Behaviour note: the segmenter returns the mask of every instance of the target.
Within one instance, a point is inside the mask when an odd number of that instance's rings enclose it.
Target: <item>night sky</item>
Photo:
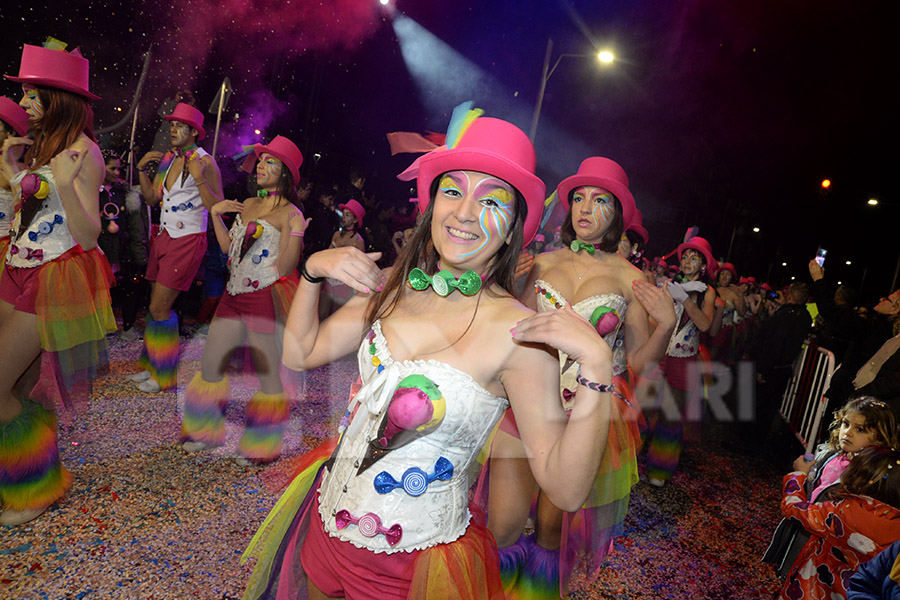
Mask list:
[[[297,142],[305,155],[304,176],[344,179],[352,164],[369,174],[367,186],[379,201],[401,204],[410,196],[409,185],[393,179],[415,156],[391,156],[384,134],[391,131],[445,131],[452,107],[465,100],[529,130],[548,38],[554,39],[552,64],[560,54],[569,53],[548,81],[536,142],[539,174],[551,189],[589,155],[609,156],[624,166],[651,237],[648,257],[672,251],[690,225],[698,225],[718,256],[732,259],[740,272],[778,283],[808,276],[806,264],[820,245],[828,248],[827,276],[858,288],[868,302],[888,293],[898,256],[896,228],[900,214],[900,191],[891,162],[896,162],[898,51],[895,29],[900,10],[896,2],[851,2],[798,0],[660,1],[397,0],[393,16],[374,0],[187,0],[151,2],[73,0],[66,2],[7,3],[0,11],[2,73],[17,74],[22,43],[40,44],[49,34],[79,48],[91,62],[91,88],[104,98],[94,104],[98,130],[120,121],[130,107],[145,51],[152,45],[152,61],[140,104],[136,144],[148,150],[159,122],[157,108],[179,89],[192,89],[202,110],[208,108],[223,77],[229,77],[235,90],[223,118],[217,157],[230,183],[226,191],[239,196],[244,185],[227,160],[241,145],[285,135]],[[589,55],[608,47],[617,60],[605,67]],[[126,148],[131,123],[112,134],[112,145]],[[207,113],[207,149],[211,149],[216,115]],[[0,93],[19,99],[17,85],[4,81]],[[824,177],[834,182],[826,194],[819,187]],[[873,196],[882,203],[875,208],[865,204]]]

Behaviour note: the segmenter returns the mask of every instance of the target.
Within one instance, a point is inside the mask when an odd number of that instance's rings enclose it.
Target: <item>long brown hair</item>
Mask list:
[[[33,170],[48,164],[52,158],[73,144],[83,132],[91,140],[96,142],[93,130],[93,112],[87,100],[79,95],[63,90],[36,85],[37,92],[45,113],[38,119],[32,122],[32,128],[35,135],[35,141],[26,152],[24,160],[27,167]],[[20,232],[28,228],[43,202],[33,196],[24,202],[21,209]]]
[[[841,485],[837,495],[844,496],[851,494],[868,496],[896,508],[900,508],[900,452],[893,448],[868,448],[862,450],[854,457],[841,475]]]
[[[409,272],[417,266],[427,273],[432,274],[437,271],[439,257],[434,248],[431,235],[431,227],[433,216],[433,202],[441,176],[437,176],[431,185],[430,194],[431,199],[409,242],[404,245],[400,255],[382,292],[375,294],[370,298],[365,315],[367,323],[371,323],[390,314],[399,302]],[[484,275],[485,287],[490,290],[491,282],[495,283],[510,295],[514,297],[515,271],[523,240],[523,228],[527,210],[527,206],[522,195],[514,188],[516,198],[516,209],[511,231],[512,235],[509,242],[504,244]]]
[[[612,221],[598,243],[600,250],[610,253],[616,252],[623,233],[624,227],[623,212],[621,202],[613,195],[614,216]],[[577,238],[572,221],[572,213],[574,209],[573,197],[575,189],[569,193],[569,209],[562,224],[560,234],[561,239],[565,247],[569,246],[573,240]]]
[[[48,164],[52,158],[73,144],[83,132],[91,141],[96,141],[93,129],[94,114],[88,102],[84,97],[74,93],[50,87],[35,86],[45,113],[38,119],[32,122],[32,127],[35,134],[35,141],[27,151],[25,157],[25,164],[32,170]]]

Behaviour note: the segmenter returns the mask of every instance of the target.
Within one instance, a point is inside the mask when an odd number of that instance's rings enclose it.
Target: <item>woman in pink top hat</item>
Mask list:
[[[342,211],[341,222],[341,226],[339,231],[334,232],[330,247],[335,248],[351,246],[363,251],[365,247],[365,243],[362,237],[359,233],[366,212],[363,206],[355,199],[350,199],[347,203],[339,204],[338,208]]]
[[[714,321],[716,296],[715,289],[709,284],[717,271],[718,265],[708,241],[700,237],[694,237],[677,247],[684,283],[670,285],[669,289],[676,303],[677,326],[672,334],[665,357],[661,364],[666,386],[661,405],[648,417],[651,438],[647,458],[648,482],[660,488],[670,479],[676,468],[681,452],[683,431],[687,423],[694,429],[699,424],[701,383],[698,355],[700,348],[700,333],[709,330]]]
[[[296,270],[302,250],[307,221],[299,209],[296,188],[302,156],[295,144],[279,135],[267,145],[258,144],[243,166],[250,170],[255,157],[258,194],[241,202],[228,200],[214,204],[211,213],[217,239],[222,250],[229,255],[230,278],[211,324],[201,360],[201,368],[185,390],[185,404],[181,435],[184,449],[193,452],[221,445],[225,437],[225,412],[231,397],[231,386],[223,371],[235,349],[247,338],[261,390],[252,397],[245,411],[245,430],[239,443],[236,461],[243,466],[268,462],[278,458],[290,409],[280,377],[281,339],[284,324],[297,284]],[[224,213],[238,213],[229,232],[222,219]]]
[[[469,469],[507,406],[512,405],[530,454],[530,468],[557,505],[572,509],[583,503],[601,459],[595,439],[604,439],[609,425],[610,351],[592,326],[570,309],[538,314],[521,305],[512,294],[518,254],[537,232],[544,200],[544,184],[534,175],[535,153],[526,135],[512,124],[460,108],[455,111],[445,145],[421,157],[400,177],[417,178],[418,200],[424,215],[399,262],[384,275],[375,265],[380,253],[363,253],[352,247],[317,252],[307,259],[286,330],[284,361],[289,367],[312,368],[357,350],[362,383],[339,426],[341,437],[326,465],[307,460],[308,467],[293,480],[247,551],[259,557],[244,598],[300,598],[305,584],[297,575],[307,574],[309,598],[502,598],[496,545],[480,519],[469,508]],[[568,422],[559,402],[559,363],[542,343],[559,348],[582,363],[576,405]],[[327,276],[340,278],[360,293],[321,324],[316,309],[320,281]]]
[[[746,306],[741,289],[737,285],[737,274],[735,266],[731,263],[725,262],[720,267],[716,276],[716,293],[724,304],[720,327],[717,333],[711,331],[707,342],[712,360],[732,364],[737,358],[735,352],[737,341],[737,327],[746,311]]]
[[[108,263],[96,246],[100,228],[98,192],[105,172],[102,156],[93,136],[93,114],[87,100],[98,98],[88,91],[88,61],[76,50],[69,52],[27,45],[23,49],[19,76],[6,78],[22,84],[23,96],[20,104],[28,114],[36,140],[14,136],[5,138],[0,168],[12,185],[18,211],[12,227],[5,273],[0,284],[0,347],[17,349],[0,360],[0,499],[5,509],[0,516],[1,524],[17,524],[35,518],[64,494],[72,478],[59,462],[56,438],[56,421],[51,399],[59,394],[65,404],[86,400],[92,383],[106,359],[105,335],[116,329],[108,292],[112,276]],[[33,388],[38,364],[52,367],[40,376],[41,386]],[[42,350],[48,355],[42,363],[38,362]]]
[[[638,480],[636,453],[640,443],[638,424],[642,417],[632,392],[628,365],[638,373],[661,360],[676,320],[669,295],[646,281],[641,272],[616,252],[621,239],[637,213],[624,169],[608,158],[594,157],[583,160],[577,173],[563,180],[556,189],[560,200],[568,212],[560,232],[565,248],[537,256],[528,278],[523,300],[529,307],[550,315],[567,306],[591,323],[613,353],[613,378],[615,389],[608,435],[591,441],[605,451],[588,500],[579,512],[565,512],[554,503],[546,487],[538,493],[535,536],[522,537],[536,490],[536,480],[523,459],[509,458],[525,455],[513,411],[508,411],[493,442],[490,467],[489,525],[501,549],[501,566],[505,587],[512,597],[556,598],[593,581],[608,550],[616,527],[624,520],[631,488]],[[572,410],[580,363],[560,351],[561,383],[557,399],[564,410]],[[660,325],[652,331],[647,313]]]
[[[12,185],[5,174],[5,170],[0,169],[0,281],[4,270],[6,256],[10,241],[10,232],[15,213],[15,200],[12,190]],[[11,99],[4,97],[0,97],[0,148],[7,137],[19,136],[23,137],[27,135],[29,127],[29,114]]]

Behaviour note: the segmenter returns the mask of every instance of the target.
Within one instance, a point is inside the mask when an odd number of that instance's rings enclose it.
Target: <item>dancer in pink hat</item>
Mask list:
[[[4,269],[7,251],[10,243],[10,232],[15,214],[15,199],[13,195],[11,183],[2,170],[0,170],[0,281]],[[29,114],[14,101],[6,97],[0,97],[0,148],[7,137],[26,136],[29,128]]]
[[[716,294],[724,303],[721,325],[717,333],[711,331],[707,342],[712,360],[729,364],[734,364],[738,357],[736,353],[737,341],[737,326],[741,323],[743,315],[747,310],[742,291],[737,284],[737,272],[735,266],[729,262],[725,262],[720,267],[716,276]]]
[[[59,461],[54,400],[58,396],[68,408],[87,399],[99,370],[106,366],[106,334],[117,329],[110,305],[109,287],[113,277],[108,263],[96,246],[100,228],[99,190],[105,167],[93,133],[93,113],[87,100],[98,98],[88,90],[88,61],[76,50],[69,52],[25,44],[18,76],[5,78],[22,84],[23,96],[19,104],[26,111],[35,141],[24,136],[25,125],[7,103],[0,109],[12,122],[16,135],[8,135],[3,143],[0,170],[10,183],[18,210],[10,232],[10,242],[0,289],[0,346],[7,351],[0,363],[0,502],[3,506],[0,524],[15,525],[35,518],[66,493],[72,478]]]
[[[138,163],[141,192],[146,202],[152,205],[161,204],[159,235],[151,242],[151,251],[145,279],[152,282],[148,321],[145,329],[144,348],[138,364],[144,369],[128,377],[144,392],[152,393],[172,389],[176,384],[179,349],[178,318],[171,309],[179,293],[189,289],[203,260],[207,247],[207,227],[209,210],[223,198],[220,172],[213,157],[196,143],[205,139],[202,111],[184,103],[178,103],[172,114],[164,117],[170,124],[172,150],[164,154],[154,151],[146,153]],[[153,162],[159,162],[155,179],[152,183],[146,169]]]
[[[700,333],[707,331],[714,325],[716,295],[715,288],[709,285],[718,268],[709,242],[701,237],[694,237],[677,247],[684,284],[670,284],[668,288],[676,304],[677,326],[670,339],[665,357],[661,364],[666,386],[661,406],[648,415],[650,441],[647,458],[648,482],[660,488],[669,480],[677,467],[682,447],[683,432],[688,422],[688,402],[695,402],[693,419],[699,419],[700,396],[702,392],[698,356],[700,345]],[[698,424],[692,421],[689,425],[694,430]]]
[[[638,480],[636,456],[640,441],[641,412],[632,393],[628,364],[640,374],[647,365],[654,366],[663,356],[676,321],[670,295],[645,281],[642,273],[616,252],[626,226],[638,214],[623,168],[609,158],[591,157],[582,162],[577,173],[563,180],[557,188],[559,200],[568,211],[560,231],[565,248],[537,256],[526,283],[523,300],[527,306],[549,316],[568,306],[590,323],[613,353],[614,392],[608,434],[590,441],[605,452],[588,501],[578,512],[565,512],[554,503],[547,488],[542,487],[537,497],[535,535],[522,536],[535,496],[536,480],[524,459],[507,458],[526,455],[517,422],[518,412],[507,411],[493,442],[490,465],[489,525],[500,548],[504,586],[512,598],[557,598],[594,580],[626,513],[631,488]],[[573,410],[581,363],[561,351],[558,355],[562,373],[557,401],[565,411]],[[649,325],[648,313],[658,325],[654,331]]]
[[[643,225],[643,219],[641,211],[636,209],[631,225],[627,226],[621,237],[617,251],[618,254],[636,266],[640,265],[644,247],[649,241],[649,232]]]
[[[416,178],[422,219],[399,262],[385,276],[375,265],[380,253],[364,253],[353,247],[324,250],[308,257],[286,330],[284,361],[289,367],[312,368],[357,350],[362,383],[340,424],[341,439],[326,465],[308,459],[247,551],[259,557],[244,598],[276,597],[295,598],[308,586],[309,597],[490,599],[502,597],[496,546],[478,514],[470,511],[468,471],[507,406],[512,405],[531,456],[530,468],[558,505],[575,509],[585,500],[601,457],[593,440],[607,436],[611,385],[610,350],[594,329],[570,309],[535,315],[512,296],[517,255],[538,231],[545,185],[534,175],[535,153],[526,135],[512,124],[457,108],[444,145],[419,158],[401,177]],[[556,346],[583,363],[573,418],[567,422],[559,401],[559,361],[534,343]],[[327,276],[340,278],[360,293],[321,324],[316,309],[320,281]]]
[[[245,411],[245,430],[238,446],[237,464],[245,466],[273,461],[278,458],[290,409],[280,375],[283,326],[297,286],[296,270],[303,247],[303,237],[308,223],[299,209],[296,187],[302,156],[296,144],[279,135],[267,145],[257,144],[242,168],[249,171],[257,158],[255,173],[258,189],[257,195],[241,202],[229,200],[214,204],[211,213],[217,239],[222,251],[229,255],[230,276],[223,296],[212,320],[201,360],[201,368],[185,390],[185,402],[181,436],[184,449],[194,452],[222,445],[225,437],[225,411],[231,399],[231,386],[223,371],[237,347],[247,340],[261,389],[251,399]],[[222,219],[224,213],[238,213],[229,232]]]

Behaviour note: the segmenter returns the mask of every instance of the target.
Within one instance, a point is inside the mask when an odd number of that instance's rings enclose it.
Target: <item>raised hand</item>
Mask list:
[[[309,257],[306,263],[306,272],[312,277],[327,277],[336,279],[360,292],[367,293],[382,290],[383,278],[380,270],[375,261],[381,257],[382,252],[375,252],[365,253],[352,246],[348,246],[316,252]]]
[[[162,152],[154,151],[149,151],[142,157],[138,163],[137,168],[141,170],[146,169],[147,165],[152,162],[158,162],[162,160],[163,154]]]
[[[611,368],[612,355],[610,347],[597,332],[588,320],[576,313],[568,304],[561,309],[537,313],[519,322],[511,331],[514,339],[518,342],[528,342],[545,344],[564,352],[572,359],[582,365],[590,365],[594,368]]]
[[[12,166],[12,164],[19,161],[28,147],[34,143],[30,138],[24,137],[16,137],[10,136],[5,138],[2,147],[2,160],[8,165]]]
[[[220,215],[226,213],[243,213],[244,207],[241,202],[234,200],[224,200],[215,204],[210,208],[210,213],[214,215]]]
[[[196,180],[204,179],[204,175],[207,163],[205,159],[200,157],[195,152],[187,161],[187,168],[191,176]]]
[[[88,152],[66,149],[61,152],[52,158],[50,162],[51,171],[58,186],[62,187],[71,185],[77,177],[81,170]]]
[[[305,218],[301,211],[294,211],[288,219],[288,224],[291,232],[295,232],[304,233],[308,226],[312,218]]]
[[[661,326],[666,327],[673,327],[676,323],[676,314],[674,309],[673,298],[666,288],[658,288],[644,280],[637,279],[633,281],[633,289],[636,298],[644,308],[652,319]]]
[[[519,256],[515,271],[514,279],[518,279],[522,276],[528,274],[534,264],[534,258],[528,251],[522,251]]]

